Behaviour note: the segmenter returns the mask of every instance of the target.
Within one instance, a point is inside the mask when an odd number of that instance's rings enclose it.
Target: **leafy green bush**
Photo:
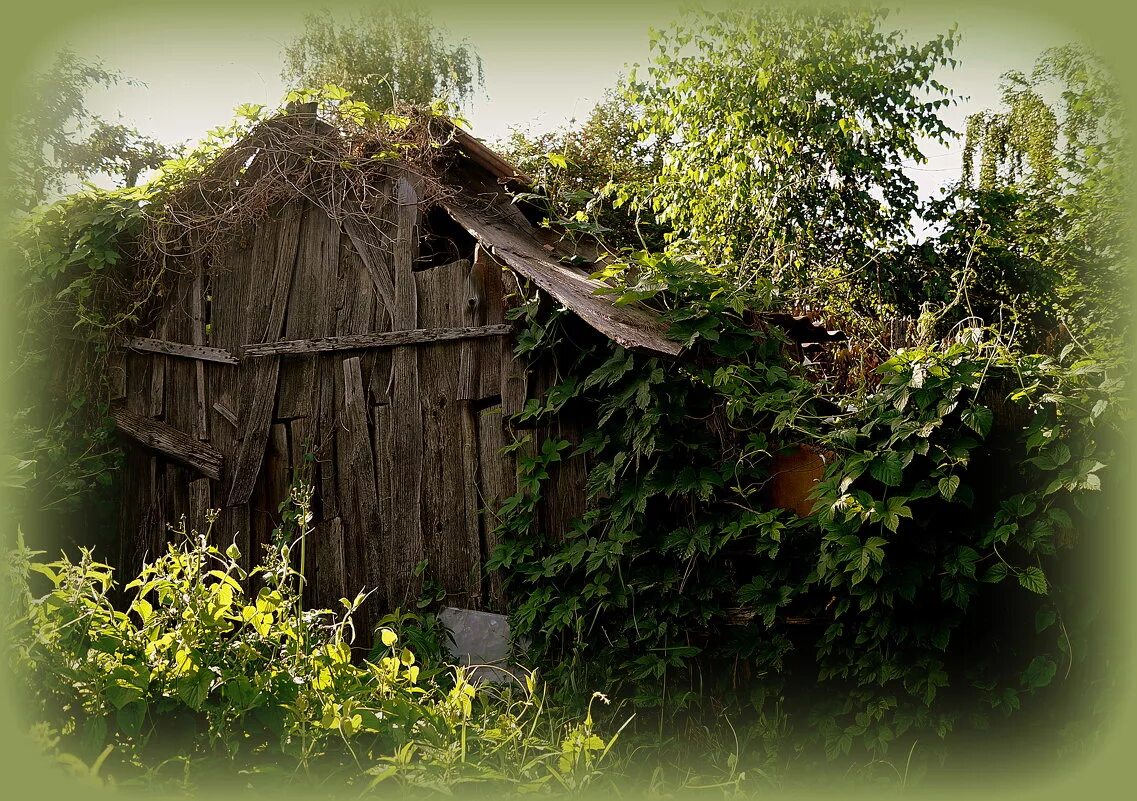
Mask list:
[[[304,610],[301,604],[302,575],[290,566],[303,537],[268,548],[262,564],[245,574],[234,545],[223,552],[208,543],[208,533],[183,532],[124,589],[133,593],[123,612],[112,602],[115,591],[111,569],[83,551],[79,558],[43,563],[22,544],[12,557],[13,575],[20,580],[10,632],[12,669],[30,699],[37,731],[61,761],[85,775],[102,775],[117,784],[189,789],[229,778],[260,785],[277,780],[366,789],[388,784],[448,792],[457,785],[488,784],[502,790],[579,789],[591,783],[615,738],[604,740],[594,732],[591,714],[577,722],[561,722],[547,710],[533,674],[504,689],[477,688],[460,669],[428,681],[410,649],[400,647],[397,631],[384,627],[377,634],[382,645],[373,659],[352,659],[352,614],[364,597],[342,601],[343,610]],[[34,595],[26,581],[37,574],[51,583],[45,595]]]
[[[520,493],[504,503],[504,540],[491,563],[508,575],[508,590],[518,601],[513,620],[547,662],[559,688],[598,686],[666,715],[749,709],[756,720],[784,711],[797,726],[792,742],[822,746],[830,757],[876,758],[901,737],[947,736],[954,726],[987,727],[994,713],[1015,711],[1089,657],[1094,592],[1064,597],[1059,586],[1080,534],[1088,536],[1109,508],[1109,496],[1100,497],[1122,425],[1123,366],[1113,357],[1085,353],[1072,345],[1053,356],[1020,352],[992,330],[965,331],[955,343],[904,350],[879,367],[876,386],[835,406],[787,354],[781,336],[747,311],[762,302],[681,263],[650,257],[637,263],[639,279],[622,297],[640,299],[655,293],[690,357],[674,364],[600,344],[588,350],[575,341],[574,362],[558,364],[563,380],[518,415],[521,422],[567,417],[593,422],[581,442],[547,441],[539,453],[521,459]],[[801,519],[771,506],[765,493],[778,451],[799,442],[828,452],[829,466],[812,514]],[[563,538],[541,530],[535,513],[550,464],[586,455],[590,508]],[[556,358],[563,320],[521,309],[529,330],[521,341],[533,359]]]
[[[1087,637],[1095,632],[1092,608],[1101,594],[1083,586],[1073,594],[1075,547],[1094,553],[1090,539],[1103,524],[1112,496],[1100,497],[1103,476],[1114,463],[1123,421],[1121,365],[1112,359],[1077,352],[1073,345],[1054,356],[1018,353],[986,331],[987,342],[961,341],[944,348],[903,349],[880,367],[881,384],[862,406],[823,435],[823,441],[838,455],[817,491],[816,519],[822,533],[812,580],[832,598],[831,614],[815,645],[820,680],[836,680],[850,689],[823,732],[829,748],[847,753],[855,738],[878,748],[910,727],[931,726],[943,735],[961,721],[984,729],[993,713],[1012,713],[1057,679],[1069,676],[1073,667],[1093,671]],[[869,725],[869,711],[895,708],[892,724]]]

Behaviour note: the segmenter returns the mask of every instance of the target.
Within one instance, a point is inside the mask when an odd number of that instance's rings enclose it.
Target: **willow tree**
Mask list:
[[[304,32],[285,47],[282,77],[295,89],[335,84],[351,91],[354,98],[365,102],[375,109],[388,109],[398,102],[426,105],[439,98],[458,105],[469,99],[482,83],[481,59],[467,42],[451,43],[433,23],[424,9],[402,2],[377,5],[339,22],[327,11],[306,15]]]
[[[963,159],[963,173],[944,242],[948,242],[953,230],[981,231],[974,284],[1002,290],[1003,306],[1045,312],[1053,324],[1062,323],[1077,335],[1100,336],[1107,340],[1122,336],[1128,317],[1129,230],[1127,224],[1128,143],[1121,101],[1105,63],[1081,46],[1067,45],[1044,52],[1030,73],[1011,71],[1002,78],[1002,108],[980,112],[969,117]]]

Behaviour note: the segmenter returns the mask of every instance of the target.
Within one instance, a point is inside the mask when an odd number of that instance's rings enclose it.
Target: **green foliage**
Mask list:
[[[19,337],[13,344],[12,359],[5,367],[5,379],[13,385],[7,429],[21,459],[36,462],[36,475],[20,498],[23,513],[77,514],[85,518],[84,532],[106,528],[116,513],[112,480],[121,455],[111,435],[105,370],[110,337],[118,327],[136,319],[142,304],[125,301],[146,277],[134,274],[130,265],[131,242],[144,223],[148,189],[134,188],[119,190],[90,189],[25,216],[13,240],[22,253],[15,263],[18,289],[12,306]]]
[[[609,91],[578,127],[569,126],[539,134],[514,130],[508,140],[499,146],[502,153],[535,180],[533,194],[522,194],[519,199],[536,200],[553,204],[551,217],[569,230],[596,235],[611,247],[627,247],[657,250],[662,248],[664,231],[651,208],[644,200],[661,167],[662,141],[643,143],[636,128],[637,109],[620,91]]]
[[[954,65],[955,30],[922,44],[906,44],[900,33],[884,28],[887,11],[845,6],[827,9],[789,4],[694,14],[668,29],[651,33],[651,60],[629,79],[630,94],[643,113],[637,125],[643,138],[663,140],[666,154],[649,198],[678,252],[694,254],[709,266],[723,265],[740,280],[766,279],[791,303],[820,302],[864,313],[875,311],[889,295],[887,251],[905,241],[920,205],[914,181],[902,172],[903,162],[923,162],[920,139],[945,142],[950,132],[937,112],[952,101],[949,91],[932,76],[936,69]]]
[[[751,657],[760,653],[769,665],[778,665],[786,640],[776,628],[739,638],[728,622],[743,604],[772,621],[792,599],[801,578],[786,571],[788,559],[764,575],[756,569],[787,545],[782,534],[800,526],[776,510],[764,511],[760,493],[780,436],[810,415],[810,388],[781,356],[782,340],[776,332],[756,328],[741,314],[753,300],[694,265],[644,256],[636,265],[675,306],[669,314],[673,333],[699,354],[682,365],[601,346],[584,349],[576,339],[576,359],[559,367],[566,378],[517,416],[518,424],[561,416],[594,422],[579,444],[547,439],[536,454],[520,457],[520,493],[503,504],[505,540],[489,565],[506,571],[507,591],[519,599],[512,619],[552,661],[563,684],[624,687],[639,705],[683,707],[692,694],[693,668],[699,654]],[[581,458],[588,464],[589,510],[562,539],[540,529],[536,512],[543,483],[554,463]],[[539,354],[555,349],[560,322],[530,318],[525,347]],[[632,288],[631,297],[643,298],[646,282]]]
[[[3,205],[11,212],[27,212],[53,195],[75,187],[79,181],[99,173],[114,177],[126,186],[133,186],[143,171],[155,168],[177,151],[141,134],[130,126],[102,119],[87,108],[87,95],[93,89],[135,83],[95,62],[85,61],[70,50],[60,50],[49,69],[31,78],[11,120],[8,135],[11,148],[4,182]]]
[[[370,8],[339,23],[327,11],[306,16],[304,33],[285,47],[282,77],[296,88],[330,84],[343,87],[359,100],[378,110],[388,110],[400,104],[428,105],[437,99],[459,104],[469,99],[482,82],[481,60],[467,43],[449,44],[422,7],[402,2],[393,2]]]
[[[516,417],[518,425],[563,418],[590,421],[580,443],[547,439],[538,452],[520,458],[519,494],[503,504],[503,541],[489,566],[505,570],[508,590],[518,601],[511,620],[528,636],[562,688],[600,686],[638,706],[657,707],[672,724],[681,710],[698,720],[720,703],[749,706],[751,715],[772,715],[784,698],[790,722],[807,721],[790,742],[822,745],[828,757],[882,756],[898,738],[945,737],[958,725],[986,725],[991,712],[1016,710],[1088,654],[1071,648],[1068,627],[1035,623],[1083,616],[1077,601],[1056,601],[1064,557],[1110,505],[1098,499],[1123,421],[1121,364],[1066,348],[1057,357],[1022,353],[987,330],[945,347],[903,350],[880,367],[877,388],[837,409],[818,396],[800,367],[786,357],[781,338],[750,311],[762,302],[694,265],[645,255],[638,259],[625,298],[644,299],[650,286],[689,356],[676,364],[601,345],[587,350],[575,337],[571,362],[557,361],[562,380]],[[801,520],[768,505],[773,455],[793,443],[810,443],[828,453],[827,477],[817,485],[814,513]],[[562,538],[542,529],[537,503],[554,464],[583,458],[588,472],[588,510]],[[519,349],[533,359],[566,357],[558,347],[563,321],[531,306],[521,309],[529,330]]]
[[[1087,654],[1070,652],[1068,634],[1034,626],[1037,619],[1059,620],[1050,573],[1059,569],[1078,540],[1108,506],[1096,499],[1122,427],[1120,364],[1076,355],[1072,345],[1057,357],[1018,354],[998,341],[962,342],[942,350],[903,350],[883,365],[880,388],[854,413],[822,439],[839,456],[818,486],[816,517],[822,531],[814,580],[833,598],[832,614],[815,645],[822,680],[836,679],[856,688],[840,711],[845,715],[885,697],[896,710],[886,732],[894,736],[914,725],[942,725],[969,714],[983,717],[985,709],[1011,709],[1051,682],[1060,663],[1068,669]],[[858,726],[853,733],[870,746],[886,729]],[[951,705],[934,703],[942,688],[955,687]],[[997,605],[1009,612],[998,622],[985,617]],[[847,728],[826,735],[831,747],[849,733]]]
[[[1012,71],[1003,78],[1003,112],[982,112],[969,118],[964,153],[964,173],[956,200],[960,209],[948,218],[954,230],[990,227],[1005,242],[995,252],[996,281],[1008,262],[1015,264],[1016,282],[995,284],[1004,287],[1003,303],[1011,308],[1014,295],[1026,295],[1021,305],[1050,303],[1049,314],[1078,336],[1119,341],[1124,335],[1131,309],[1125,278],[1130,268],[1130,240],[1126,205],[1130,141],[1113,79],[1099,59],[1083,48],[1072,45],[1048,50],[1040,57],[1030,75]],[[985,286],[990,273],[981,265],[975,285]],[[1045,99],[1057,94],[1058,102]]]
[[[269,788],[282,781],[326,789],[337,786],[363,791],[391,785],[445,793],[478,785],[500,792],[582,789],[597,778],[601,762],[615,740],[596,735],[591,716],[562,725],[545,709],[542,691],[532,674],[518,680],[517,686],[492,690],[471,685],[461,668],[432,678],[420,672],[419,660],[392,628],[380,627],[372,658],[352,661],[353,613],[364,598],[342,599],[342,610],[304,610],[301,605],[303,574],[291,566],[308,530],[307,493],[293,494],[298,532],[282,532],[259,566],[245,574],[235,545],[222,551],[208,544],[208,533],[182,532],[123,589],[132,594],[123,608],[115,605],[112,570],[84,549],[78,559],[41,562],[21,544],[9,559],[14,591],[9,601],[9,660],[30,701],[28,710],[47,746],[60,762],[116,785],[188,790],[239,778],[243,786]],[[49,582],[46,594],[33,594],[26,582],[37,574]]]

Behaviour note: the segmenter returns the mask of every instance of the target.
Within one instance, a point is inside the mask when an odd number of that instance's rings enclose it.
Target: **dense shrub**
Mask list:
[[[1110,482],[1122,423],[1123,367],[1116,359],[1070,346],[1053,355],[1024,353],[992,329],[964,330],[952,341],[902,350],[878,368],[874,385],[836,407],[807,376],[807,368],[787,357],[781,336],[750,313],[754,299],[680,263],[657,259],[637,264],[638,280],[626,297],[645,297],[652,282],[690,356],[675,364],[600,345],[568,357],[558,345],[563,319],[531,313],[525,343],[533,359],[560,358],[562,381],[519,415],[522,421],[568,416],[590,422],[581,442],[553,441],[522,463],[521,492],[505,503],[505,539],[492,564],[505,570],[518,604],[513,616],[563,688],[597,686],[666,717],[686,708],[695,717],[727,711],[759,718],[784,710],[800,725],[792,740],[822,746],[830,757],[878,758],[896,739],[945,738],[955,727],[984,728],[1070,674],[1098,676],[1083,663],[1100,628],[1088,610],[1102,598],[1091,588],[1064,586],[1076,555],[1095,552],[1091,541],[1111,506]],[[813,445],[830,455],[812,514],[802,518],[771,507],[766,492],[779,450],[798,443]],[[587,457],[589,509],[563,539],[541,529],[536,509],[551,463]]]

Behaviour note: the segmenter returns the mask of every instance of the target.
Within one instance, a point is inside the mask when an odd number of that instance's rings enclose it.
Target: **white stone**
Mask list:
[[[512,659],[514,646],[507,617],[499,614],[450,607],[446,607],[439,612],[438,619],[449,632],[451,641],[446,644],[450,654],[457,664],[471,668],[467,674],[470,681],[476,683],[503,683],[516,680],[517,673]]]

